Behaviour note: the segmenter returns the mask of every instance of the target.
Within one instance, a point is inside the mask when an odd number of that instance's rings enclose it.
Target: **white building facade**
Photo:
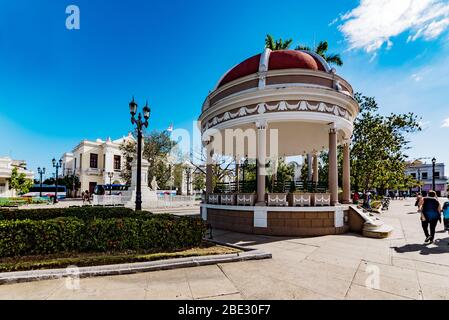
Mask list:
[[[431,163],[427,164],[420,161],[415,161],[406,168],[406,174],[412,176],[416,180],[422,183],[422,187],[412,189],[412,192],[417,192],[422,191],[427,192],[433,189],[433,164]],[[438,196],[445,197],[448,195],[447,188],[448,190],[448,178],[445,174],[445,167],[444,163],[435,163],[435,190]]]
[[[11,189],[9,182],[13,168],[17,168],[19,173],[25,173],[27,179],[34,180],[34,173],[31,171],[26,169],[26,162],[21,160],[13,160],[8,157],[0,157],[0,198],[13,197],[17,196],[15,190]]]
[[[125,142],[136,142],[131,133],[127,136],[116,140],[109,139],[105,140],[98,139],[95,141],[84,140],[75,147],[72,152],[63,154],[62,159],[63,163],[62,170],[62,175],[66,176],[75,175],[79,178],[81,185],[80,192],[88,190],[92,193],[97,185],[106,185],[111,183],[116,184],[126,184],[126,182],[121,176],[122,167],[126,165],[126,159],[119,147]],[[112,172],[112,178],[108,177]]]

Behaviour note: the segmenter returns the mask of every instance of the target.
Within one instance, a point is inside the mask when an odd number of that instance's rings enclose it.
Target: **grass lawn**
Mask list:
[[[32,256],[13,258],[4,258],[0,259],[0,272],[7,272],[31,270],[64,268],[73,265],[80,267],[128,263],[153,261],[167,259],[210,255],[229,254],[242,252],[238,249],[213,244],[204,241],[201,246],[172,252],[136,252],[132,251],[128,252],[110,253],[70,253],[41,256]]]

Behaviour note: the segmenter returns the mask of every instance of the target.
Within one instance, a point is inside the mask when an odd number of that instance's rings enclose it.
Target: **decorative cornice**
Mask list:
[[[251,115],[262,114],[277,112],[293,111],[302,112],[314,112],[330,114],[339,117],[343,118],[346,120],[351,121],[351,114],[345,109],[336,105],[329,106],[322,102],[317,102],[315,103],[307,101],[301,101],[292,104],[286,101],[281,101],[276,104],[272,105],[265,103],[260,103],[255,106],[242,107],[229,111],[223,113],[214,117],[210,120],[205,122],[202,126],[202,132],[212,128],[219,124],[223,123],[227,121]]]

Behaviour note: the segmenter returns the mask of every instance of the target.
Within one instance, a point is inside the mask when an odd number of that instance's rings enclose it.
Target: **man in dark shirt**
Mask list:
[[[436,199],[436,192],[430,190],[427,196],[422,203],[421,210],[421,217],[422,227],[426,237],[425,244],[430,244],[434,241],[436,225],[441,218],[441,211],[442,211],[440,202]],[[430,228],[430,235],[429,232],[429,226]]]

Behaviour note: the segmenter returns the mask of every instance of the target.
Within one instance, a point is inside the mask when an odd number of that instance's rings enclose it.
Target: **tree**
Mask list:
[[[205,184],[205,174],[201,172],[195,172],[193,175],[193,182],[192,180],[194,190],[199,191],[204,190],[206,185]]]
[[[165,189],[169,183],[172,173],[168,159],[171,149],[176,146],[176,142],[171,139],[169,132],[165,131],[160,132],[155,130],[144,136],[144,145],[142,153],[142,157],[149,162],[148,177],[148,182],[149,185],[155,176],[160,188]],[[137,143],[132,141],[126,141],[119,147],[125,159],[126,163],[121,172],[121,176],[129,185],[131,182],[131,178],[132,174],[131,169],[131,164],[137,152]]]
[[[58,179],[58,185],[65,186],[67,190],[72,197],[75,197],[76,193],[81,187],[81,183],[79,177],[75,175],[68,175],[61,178],[63,179]]]
[[[143,157],[150,162],[148,174],[149,182],[155,177],[161,189],[166,189],[171,176],[171,171],[169,167],[168,157],[172,149],[176,146],[176,142],[172,140],[168,131],[163,131],[161,132],[154,130],[149,135],[145,136],[144,141]]]
[[[363,96],[358,93],[354,96],[360,105],[360,114],[356,119],[354,124],[353,141],[351,149],[351,169],[355,191],[377,189],[383,195],[386,189],[399,189],[410,185],[411,183],[405,172],[407,158],[405,151],[409,149],[409,142],[406,135],[416,132],[421,131],[420,120],[414,113],[398,114],[392,114],[385,116],[379,114],[379,108],[374,98]]]
[[[14,190],[18,193],[20,194],[24,194],[28,192],[29,190],[33,185],[33,180],[31,179],[27,179],[25,173],[19,173],[18,168],[14,167],[12,170],[10,179],[9,184],[10,184],[10,188]]]
[[[131,164],[133,160],[136,155],[136,144],[134,141],[128,140],[129,141],[124,141],[120,146],[119,148],[123,155],[125,162],[121,167],[120,177],[125,181],[127,185],[131,184],[132,175],[132,171]]]
[[[297,46],[294,50],[301,50],[314,52],[321,56],[325,60],[330,64],[333,64],[338,66],[342,66],[343,62],[340,55],[338,54],[327,54],[328,48],[328,42],[326,41],[320,41],[318,45],[314,48],[313,49],[307,46],[301,45]]]
[[[277,182],[277,188],[274,189],[275,192],[285,192],[286,183],[290,182],[293,180],[294,176],[294,168],[293,164],[290,164],[290,165],[286,163],[284,158],[283,158],[279,160],[277,170],[276,176]]]
[[[266,35],[265,44],[266,48],[270,49],[274,51],[279,50],[288,50],[293,40],[291,39],[289,39],[285,41],[281,38],[277,40],[274,40],[272,36],[269,34]]]

